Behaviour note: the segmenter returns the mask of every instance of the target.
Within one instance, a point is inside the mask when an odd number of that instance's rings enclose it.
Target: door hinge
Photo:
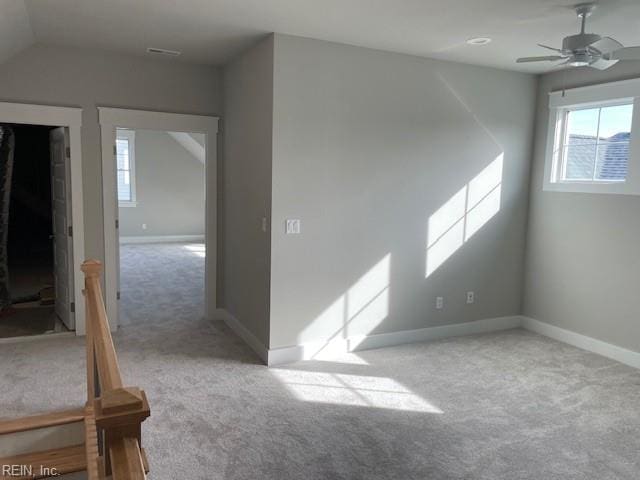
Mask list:
[[[117,300],[120,300],[121,296],[121,295],[120,291],[117,291]]]
[[[71,313],[75,313],[75,302],[71,302],[70,305],[70,311]]]
[[[115,221],[115,228],[118,229],[119,229],[119,221],[117,218]]]
[[[113,148],[113,154],[116,155],[117,155],[117,147],[114,143]]]
[[[68,235],[69,237],[73,237],[73,228],[72,226],[68,226]]]
[[[66,158],[69,159],[70,157],[70,147],[67,146],[65,150],[66,154]]]

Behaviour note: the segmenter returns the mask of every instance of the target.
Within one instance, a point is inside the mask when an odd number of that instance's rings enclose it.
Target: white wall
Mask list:
[[[219,224],[222,234],[221,241],[222,251],[219,257],[219,293],[220,305],[228,311],[264,345],[269,345],[269,302],[270,242],[269,233],[262,230],[262,217],[266,218],[268,224],[271,216],[271,171],[273,92],[273,37],[270,36],[224,67],[224,112],[222,129],[224,133],[224,154],[220,165],[221,191]]]
[[[535,76],[432,60],[295,37],[275,35],[272,198],[270,348],[371,333],[383,333],[518,314],[521,308],[528,179],[536,88]],[[429,218],[469,183],[473,197],[482,178],[477,176],[503,154],[499,212],[426,279],[426,264]],[[301,235],[284,235],[286,218],[302,219]],[[465,305],[465,291],[476,291],[476,304]],[[445,307],[441,312],[434,309],[437,294],[445,297]],[[478,210],[466,228],[472,229]],[[451,214],[439,216],[450,221]]]
[[[638,290],[640,283],[640,255],[637,250],[640,236],[640,196],[545,192],[542,188],[548,118],[548,92],[560,89],[640,77],[640,62],[624,62],[607,71],[598,71],[590,69],[574,69],[542,76],[539,86],[534,158],[532,168],[530,214],[527,245],[525,315],[550,324],[636,351],[640,351],[640,324],[638,320],[640,301]]]
[[[204,164],[165,131],[137,130],[135,134],[135,168],[136,206],[119,208],[120,236],[204,235],[205,183]],[[143,223],[148,228],[142,229]]]
[[[36,45],[24,51],[0,66],[0,101],[35,103],[79,107],[83,107],[82,147],[86,256],[104,259],[100,132],[96,106],[106,106],[194,114],[215,115],[221,112],[221,76],[217,68],[189,65],[168,60],[150,59],[84,50]]]

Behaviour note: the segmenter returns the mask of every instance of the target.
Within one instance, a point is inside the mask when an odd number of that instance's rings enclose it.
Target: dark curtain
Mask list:
[[[8,252],[8,236],[10,203],[15,141],[13,129],[7,125],[0,124],[0,311],[8,308],[11,304],[9,285]]]

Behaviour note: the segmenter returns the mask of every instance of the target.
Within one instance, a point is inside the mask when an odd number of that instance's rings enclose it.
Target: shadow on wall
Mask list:
[[[423,251],[425,256],[420,261],[424,267],[424,280],[429,281],[434,272],[441,270],[447,261],[467,243],[501,211],[504,161],[504,150],[494,135],[480,120],[443,76],[438,76],[465,114],[469,116],[479,132],[481,139],[487,139],[489,147],[480,149],[490,159],[475,176],[463,180],[464,185],[428,216],[426,232],[426,244]],[[379,326],[389,317],[392,270],[393,256],[389,245],[389,251],[354,282],[300,332],[298,338],[322,338],[317,343],[304,343],[304,357],[313,359],[328,358],[337,352],[354,351]],[[341,382],[345,379],[332,378],[330,382]],[[327,337],[326,331],[334,332]]]

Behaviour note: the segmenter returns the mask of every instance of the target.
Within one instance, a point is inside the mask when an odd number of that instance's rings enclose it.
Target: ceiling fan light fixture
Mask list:
[[[475,46],[481,46],[486,45],[492,42],[492,39],[488,37],[475,37],[467,40],[466,41],[467,44]]]
[[[573,67],[577,67],[586,66],[591,65],[592,59],[589,54],[585,53],[580,53],[582,54],[574,54],[573,58],[567,63]]]
[[[590,62],[586,61],[578,60],[574,60],[568,63],[568,64],[573,67],[579,67],[586,66],[590,65]]]

